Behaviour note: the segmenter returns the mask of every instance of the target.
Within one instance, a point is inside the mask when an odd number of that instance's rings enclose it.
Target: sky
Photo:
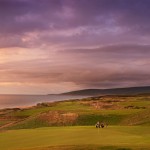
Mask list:
[[[150,0],[0,0],[0,94],[39,94],[60,93],[74,90],[94,88],[114,88],[125,87],[146,86],[150,86]]]

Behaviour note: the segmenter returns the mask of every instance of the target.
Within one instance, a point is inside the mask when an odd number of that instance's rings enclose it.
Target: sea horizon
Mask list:
[[[38,104],[39,103],[46,102],[50,102],[66,100],[73,99],[78,99],[87,97],[89,96],[77,96],[69,95],[53,94],[44,94],[46,95],[42,94],[40,95],[36,94],[38,95],[31,94],[27,95],[29,94],[0,94],[0,109],[13,108],[21,108],[33,106]]]

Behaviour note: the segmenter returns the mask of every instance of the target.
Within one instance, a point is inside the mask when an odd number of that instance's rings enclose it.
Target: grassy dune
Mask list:
[[[30,108],[22,109],[12,109],[0,110],[0,150],[149,150],[150,148],[150,106],[150,94],[144,95],[118,96],[107,96],[88,98],[83,99],[79,100],[69,100],[60,102],[48,103],[42,103]],[[97,121],[106,122],[109,126],[105,128],[96,129],[94,126]]]
[[[34,128],[54,126],[81,126],[94,125],[97,121],[101,121],[106,122],[110,125],[150,125],[150,95],[146,94],[147,95],[123,96],[105,96],[99,97],[87,98],[80,100],[74,100],[50,103],[43,103],[33,107],[25,109],[18,109],[3,111],[1,111],[0,116],[0,126],[3,126],[9,122],[16,122],[10,125],[7,129],[23,129]]]
[[[124,150],[131,149],[143,149],[147,150],[150,149],[150,132],[149,127],[135,126],[110,126],[106,128],[101,129],[103,128],[97,129],[92,126],[76,126],[72,127],[53,127],[33,129],[13,130],[8,131],[6,132],[2,132],[0,135],[0,149],[5,150],[22,150],[20,149],[27,150],[36,150],[61,149],[59,150],[67,149],[71,150],[76,149],[86,150],[101,149],[105,150],[106,149],[116,149],[120,150],[124,148]]]

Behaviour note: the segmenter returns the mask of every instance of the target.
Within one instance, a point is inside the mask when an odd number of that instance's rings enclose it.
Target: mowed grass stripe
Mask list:
[[[66,145],[70,146],[73,145],[87,145],[114,146],[127,146],[132,147],[136,146],[141,147],[145,147],[150,148],[150,131],[148,125],[147,127],[137,126],[110,126],[106,128],[102,129],[97,129],[93,127],[89,126],[76,126],[72,127],[51,127],[34,129],[12,130],[6,132],[2,132],[0,135],[0,149],[5,150],[11,150],[25,148],[40,147],[57,146]]]

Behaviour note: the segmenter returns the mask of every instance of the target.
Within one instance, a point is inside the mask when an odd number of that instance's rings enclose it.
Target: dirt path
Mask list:
[[[5,130],[5,128],[10,127],[13,125],[15,125],[19,123],[21,123],[27,120],[29,120],[38,116],[44,113],[40,113],[37,115],[28,117],[24,119],[13,121],[4,125],[0,126],[0,132]]]
[[[1,130],[7,127],[11,127],[10,126],[15,124],[19,122],[17,121],[13,121],[15,122],[11,122],[4,125],[0,126],[0,130]]]

